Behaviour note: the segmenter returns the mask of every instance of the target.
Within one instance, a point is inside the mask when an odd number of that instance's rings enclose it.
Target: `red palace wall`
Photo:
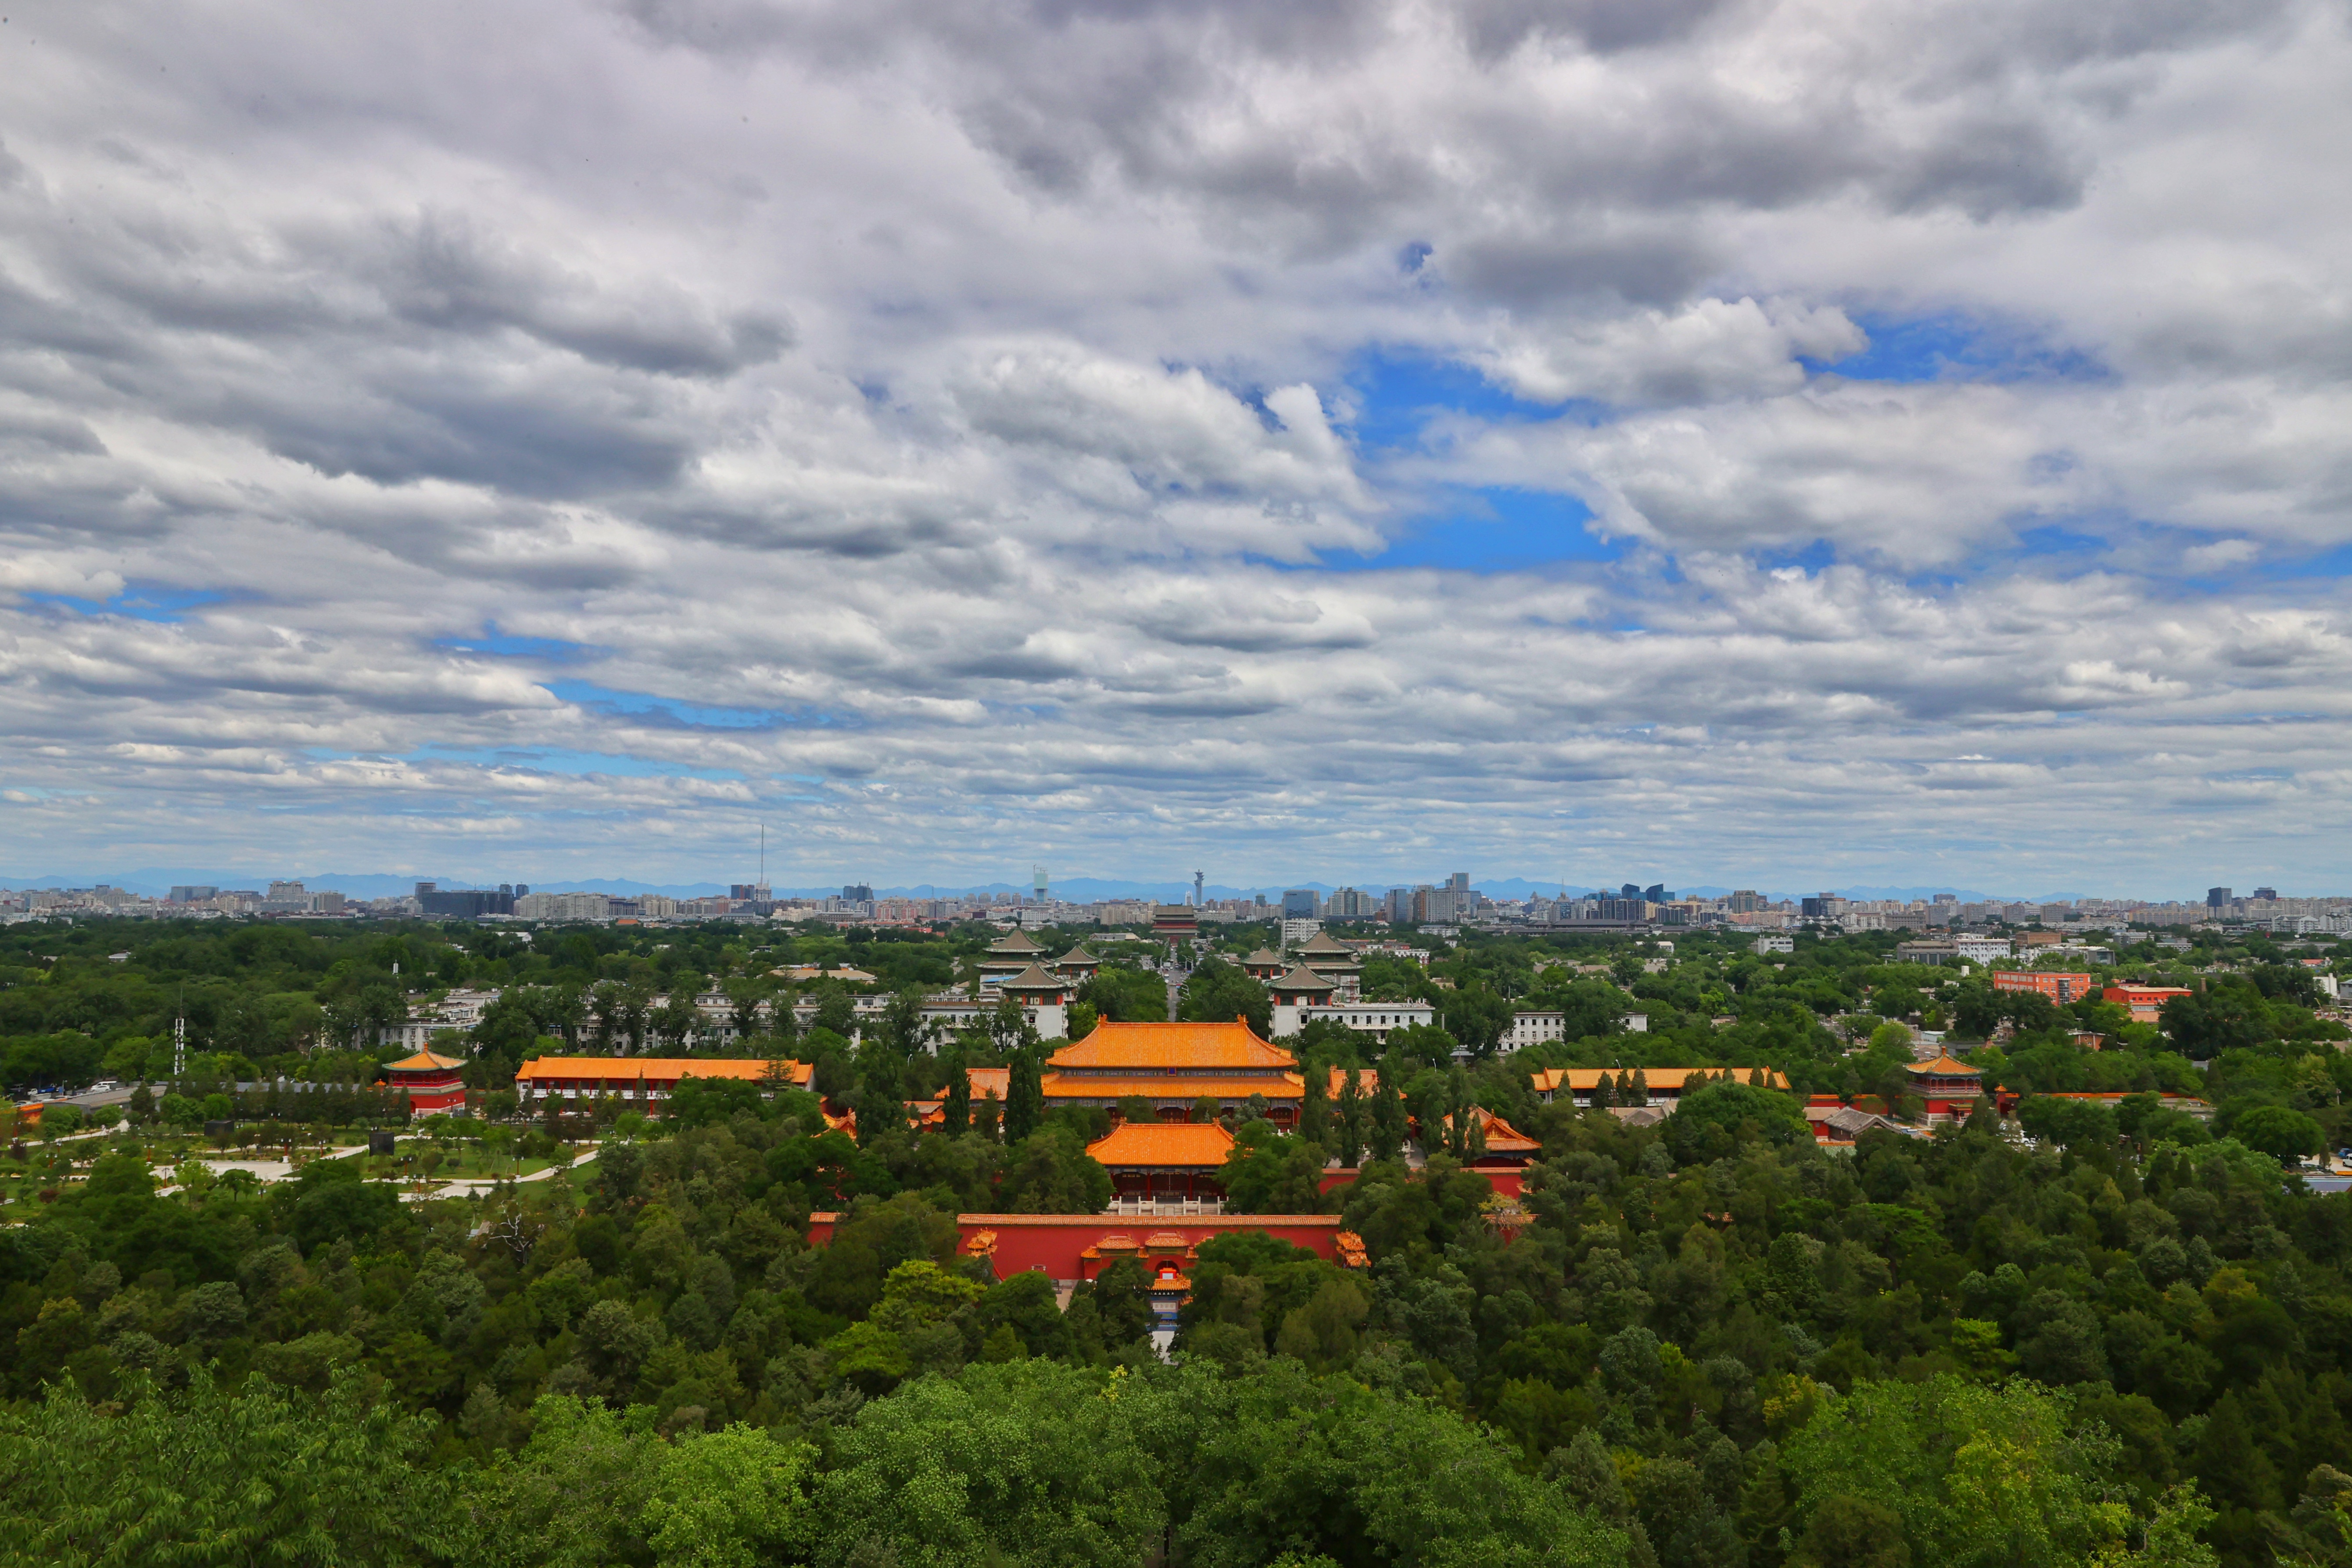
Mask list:
[[[1472,1172],[1487,1179],[1496,1193],[1515,1201],[1522,1195],[1525,1173],[1523,1168],[1516,1166],[1489,1167],[1471,1166]],[[1318,1180],[1318,1190],[1326,1194],[1352,1184],[1360,1174],[1356,1168],[1328,1169]]]
[[[1139,1244],[1154,1233],[1175,1233],[1193,1245],[1213,1235],[1228,1231],[1260,1230],[1311,1249],[1325,1260],[1338,1260],[1337,1236],[1345,1224],[1338,1215],[1240,1215],[1176,1218],[1150,1217],[962,1214],[958,1217],[959,1232],[966,1241],[982,1229],[995,1232],[994,1265],[1000,1277],[1037,1269],[1057,1281],[1077,1281],[1085,1274],[1080,1254],[1107,1237],[1124,1236]],[[830,1212],[812,1215],[807,1240],[814,1246],[830,1243],[838,1216]]]

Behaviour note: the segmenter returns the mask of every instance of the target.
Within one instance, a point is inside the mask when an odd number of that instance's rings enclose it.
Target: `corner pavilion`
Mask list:
[[[427,1050],[383,1066],[387,1085],[406,1093],[412,1114],[429,1114],[451,1109],[464,1110],[465,1092],[461,1078],[463,1059],[441,1056]]]
[[[1928,1061],[1906,1064],[1905,1068],[1911,1091],[1924,1102],[1927,1122],[1964,1120],[1971,1113],[1982,1093],[1981,1071],[1944,1053]]]
[[[1221,1112],[1240,1113],[1253,1095],[1262,1096],[1269,1105],[1268,1119],[1285,1130],[1297,1125],[1305,1093],[1294,1055],[1257,1037],[1244,1020],[1227,1023],[1100,1022],[1086,1038],[1054,1053],[1042,1082],[1047,1103],[1095,1105],[1116,1111],[1122,1100],[1136,1096],[1150,1101],[1156,1120],[1162,1123],[1188,1123],[1194,1104],[1204,1098],[1215,1101]]]

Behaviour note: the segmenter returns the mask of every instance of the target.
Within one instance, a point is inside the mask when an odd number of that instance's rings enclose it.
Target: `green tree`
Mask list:
[[[942,1105],[942,1133],[950,1137],[961,1136],[971,1129],[972,1109],[970,1078],[960,1049],[950,1056],[947,1065],[947,1081]]]
[[[1298,1214],[1327,1212],[1337,1207],[1318,1190],[1326,1162],[1320,1146],[1300,1137],[1281,1135],[1265,1122],[1247,1124],[1218,1175],[1230,1209],[1239,1213]]]
[[[605,1563],[646,1561],[650,1554],[642,1531],[646,1507],[655,1495],[662,1468],[651,1406],[638,1406],[617,1413],[601,1402],[548,1394],[532,1404],[530,1439],[517,1452],[499,1452],[488,1466],[467,1478],[453,1523],[457,1560],[478,1568],[601,1568]]]
[[[2299,1111],[2278,1105],[2261,1105],[2242,1113],[2229,1123],[2229,1135],[2283,1162],[2294,1162],[2319,1153],[2326,1146],[2324,1132],[2315,1119]]]
[[[436,1561],[445,1545],[447,1483],[442,1473],[421,1466],[434,1425],[368,1396],[362,1378],[346,1376],[318,1400],[257,1380],[230,1396],[200,1367],[183,1393],[164,1394],[134,1383],[121,1414],[100,1414],[68,1385],[53,1385],[43,1403],[0,1414],[0,1547],[11,1561],[77,1568],[83,1564],[289,1563],[388,1565]]]
[[[970,1366],[956,1379],[925,1378],[867,1407],[835,1439],[836,1463],[816,1479],[801,1544],[810,1561],[825,1567],[886,1562],[911,1568],[961,1568],[976,1563],[1126,1566],[1142,1560],[1146,1545],[1166,1523],[1166,1505],[1124,1397],[1109,1397],[1102,1374],[1046,1360]]]
[[[1179,998],[1179,1019],[1184,1021],[1231,1022],[1240,1017],[1262,1038],[1270,1033],[1272,999],[1266,988],[1236,966],[1213,957],[1203,959],[1185,981]]]
[[[1034,1049],[1017,1049],[1012,1056],[1003,1118],[1003,1135],[1007,1144],[1019,1144],[1030,1138],[1042,1122],[1045,1110],[1041,1067]]]
[[[1796,1512],[1810,1532],[1813,1517],[1834,1496],[1866,1500],[1900,1518],[1913,1561],[1967,1568],[2058,1568],[2123,1541],[2129,1511],[2105,1498],[2116,1455],[2113,1438],[2074,1431],[2066,1399],[2020,1381],[1994,1390],[1947,1374],[1918,1383],[1858,1383],[1845,1397],[1832,1396],[1783,1450],[1783,1462],[1799,1490]],[[1843,1539],[1843,1526],[1826,1527]]]
[[[799,1476],[813,1449],[780,1442],[760,1428],[739,1423],[708,1435],[687,1437],[661,1456],[658,1482],[641,1516],[646,1540],[662,1568],[747,1568],[770,1560],[786,1544],[795,1520]]]

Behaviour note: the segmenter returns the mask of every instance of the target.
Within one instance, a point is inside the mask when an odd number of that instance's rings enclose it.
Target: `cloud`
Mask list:
[[[799,877],[984,879],[1036,859],[1117,874],[1223,864],[1234,877],[1421,881],[1459,865],[1599,880],[1906,878],[1954,854],[2170,891],[2252,876],[2290,822],[2307,875],[2342,876],[2352,653],[2337,552],[2352,542],[2347,39],[2328,5],[1878,0],[1855,7],[1329,0],[1301,5],[531,0],[495,13],[431,1],[393,15],[257,6],[120,29],[71,11],[48,19],[0,162],[0,834],[93,871],[149,846],[273,862],[376,855],[488,873],[716,875],[767,824]],[[1560,499],[1544,532],[1460,501],[1507,492]]]

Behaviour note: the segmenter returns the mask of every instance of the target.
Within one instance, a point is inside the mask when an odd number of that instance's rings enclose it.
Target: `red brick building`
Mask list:
[[[2101,993],[2103,1000],[2126,1008],[2135,1022],[2156,1023],[2159,1021],[2163,1004],[2172,998],[2194,994],[2187,988],[2126,983],[2105,987]]]
[[[2063,1006],[2091,995],[2095,979],[2090,974],[2072,972],[1994,970],[1991,978],[1996,991],[2036,992],[2048,998],[2055,1005]]]

